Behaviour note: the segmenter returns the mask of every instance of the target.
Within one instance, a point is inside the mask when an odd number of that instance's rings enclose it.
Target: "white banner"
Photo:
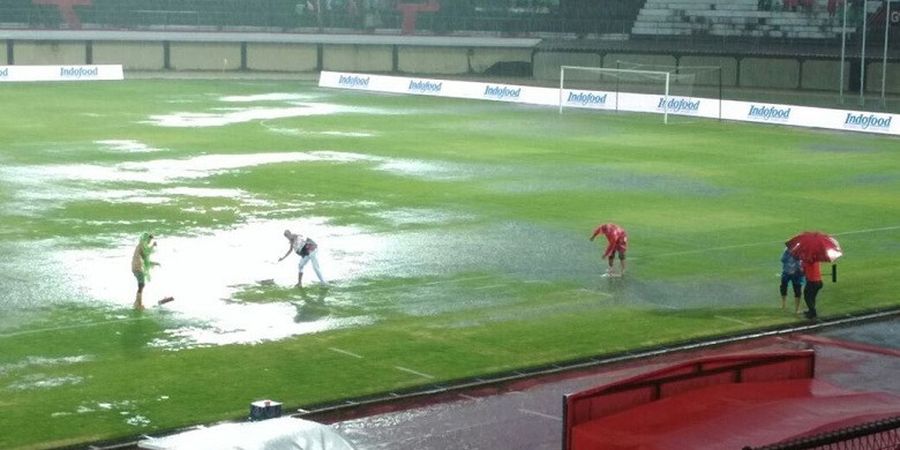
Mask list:
[[[0,66],[0,82],[60,81],[71,81],[124,80],[122,65],[15,65],[10,66]]]
[[[895,114],[821,108],[753,102],[722,100],[702,98],[584,90],[577,90],[489,83],[389,76],[322,71],[318,82],[320,87],[364,90],[368,91],[501,101],[559,107],[561,101],[563,106],[570,107],[636,112],[663,113],[719,119],[740,121],[874,133],[900,135],[900,115]]]

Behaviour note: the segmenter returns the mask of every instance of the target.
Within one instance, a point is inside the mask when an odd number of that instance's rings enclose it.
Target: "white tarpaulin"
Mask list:
[[[329,426],[306,420],[285,417],[254,422],[228,423],[202,428],[160,438],[149,438],[139,442],[139,448],[155,450],[353,450],[352,446],[336,431]]]

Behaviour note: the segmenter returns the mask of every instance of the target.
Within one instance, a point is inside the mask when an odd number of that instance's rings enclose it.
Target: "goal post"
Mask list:
[[[722,120],[723,82],[723,73],[722,66],[714,65],[669,65],[638,63],[628,61],[616,60],[616,67],[622,69],[634,69],[658,71],[667,71],[675,75],[676,80],[690,80],[684,85],[689,85],[689,93],[679,93],[679,83],[675,83],[673,95],[681,95],[696,98],[701,98],[715,101],[717,112],[716,116],[718,120]]]
[[[611,93],[614,97],[611,108],[604,108],[619,111],[621,93],[660,94],[664,97],[663,110],[664,122],[668,124],[668,104],[671,76],[670,72],[635,69],[627,69],[564,65],[560,67],[559,110],[561,115],[567,102],[564,97],[566,93],[574,89],[585,91],[595,91],[602,94],[604,99]]]
[[[721,117],[721,71],[719,67],[683,67],[635,65],[626,68],[618,61],[619,67],[560,66],[559,109],[560,115],[566,107],[580,107],[605,110],[661,113],[665,122],[668,123],[672,114],[684,116]]]

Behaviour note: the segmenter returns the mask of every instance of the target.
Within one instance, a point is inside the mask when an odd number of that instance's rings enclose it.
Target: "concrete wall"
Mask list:
[[[534,55],[533,77],[538,80],[559,80],[560,72],[560,67],[564,65],[569,66],[602,67],[603,60],[600,54],[592,53],[551,52],[539,52]]]
[[[740,64],[740,76],[739,81],[741,86],[748,87],[795,89],[799,87],[799,61],[795,59],[756,58],[751,57],[741,59]]]
[[[398,71],[402,73],[415,74],[465,74],[469,72],[469,49],[456,47],[423,47],[411,46],[398,48]]]
[[[387,73],[393,71],[393,47],[385,45],[323,45],[323,69],[336,71],[367,72]]]
[[[241,59],[241,45],[237,43],[174,42],[170,44],[170,65],[173,70],[202,70],[211,71],[235,70],[240,69]]]
[[[880,94],[882,89],[882,73],[884,65],[881,62],[869,64],[867,68],[866,78],[867,82],[866,89],[867,92]],[[894,63],[888,62],[885,79],[885,92],[891,94],[896,94],[900,93],[900,63]]]
[[[533,43],[516,47],[490,46],[459,47],[420,45],[413,43],[320,42],[307,40],[277,42],[259,41],[242,42],[240,36],[223,35],[222,40],[173,41],[169,42],[168,63],[171,70],[232,71],[244,69],[255,71],[313,72],[319,69],[342,71],[431,75],[453,75],[484,72],[499,62],[532,63],[534,79],[547,82],[558,81],[560,65],[599,67],[615,67],[617,61],[650,66],[720,66],[723,86],[836,91],[841,78],[839,61],[822,59],[778,58],[730,56],[678,56],[671,54],[653,54],[550,51],[534,51]],[[41,40],[29,37],[6,41],[12,48],[12,58],[1,58],[0,64],[38,65],[79,64],[122,64],[126,70],[162,70],[166,68],[165,43],[149,35],[139,40],[112,41],[106,38]],[[881,93],[882,64],[871,59],[866,71],[867,93]],[[888,63],[886,93],[900,95],[900,63]],[[718,85],[718,75],[712,71],[699,74],[694,82],[696,86]],[[844,73],[845,89],[850,85],[850,64],[846,64]],[[242,67],[242,46],[246,51],[246,67]]]
[[[685,56],[680,58],[679,63],[680,66],[700,67],[720,67],[721,71],[722,84],[724,87],[735,86],[737,82],[737,59],[730,57]],[[719,82],[717,71],[699,71],[695,81],[698,85],[717,86]]]
[[[802,75],[801,86],[804,89],[817,90],[839,90],[841,81],[840,76],[840,61],[818,60],[807,60],[802,62]],[[846,89],[848,85],[849,69],[849,63],[844,70],[844,88]]]
[[[528,48],[524,49],[479,48],[472,50],[469,61],[470,61],[471,70],[476,73],[482,73],[499,62],[516,62],[531,63],[532,59],[532,49]]]
[[[72,41],[65,42],[55,41],[15,41],[13,59],[15,64],[20,65],[53,65],[84,64],[86,60],[86,45],[84,42]]]
[[[92,63],[97,64],[122,64],[125,70],[162,70],[165,66],[163,45],[159,42],[134,42],[102,41],[92,43]]]
[[[674,56],[659,54],[640,54],[618,53],[609,53],[604,56],[603,61],[604,67],[612,68],[616,68],[618,62],[622,62],[621,68],[625,69],[634,68],[633,65],[652,66],[662,66],[671,67],[675,66],[677,61]],[[637,69],[646,70],[654,70],[654,67],[640,67]]]
[[[303,72],[316,71],[318,64],[318,47],[314,45],[265,43],[248,43],[246,46],[247,70],[270,71]]]

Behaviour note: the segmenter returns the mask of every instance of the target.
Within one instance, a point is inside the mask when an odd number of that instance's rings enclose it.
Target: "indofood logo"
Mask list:
[[[427,93],[440,93],[442,89],[442,82],[435,82],[422,80],[422,81],[411,80],[408,89],[409,92]]]
[[[340,75],[338,83],[339,85],[354,88],[367,88],[369,83],[370,79],[369,77],[364,77],[349,75],[351,76]]]
[[[514,89],[503,86],[490,86],[490,85],[486,87],[483,96],[487,97],[499,99],[510,98],[518,98],[521,92],[521,88]]]
[[[74,78],[93,77],[97,77],[99,73],[99,68],[97,67],[90,68],[80,67],[60,67],[60,78]]]
[[[771,106],[770,107],[751,105],[748,115],[748,118],[767,120],[777,120],[782,121],[790,119],[791,108],[782,109]]]
[[[666,111],[673,113],[681,112],[686,113],[695,113],[699,111],[700,104],[700,100],[693,101],[683,98],[669,98],[668,101],[665,97],[661,97],[657,109],[661,111]]]
[[[848,113],[845,120],[844,128],[853,128],[865,130],[870,128],[882,130],[889,130],[891,127],[891,122],[894,116],[880,116],[872,114],[856,114]]]
[[[570,92],[567,101],[570,104],[579,104],[584,106],[591,105],[597,105],[601,106],[606,104],[607,96],[609,94],[597,95],[587,92],[578,93]]]

